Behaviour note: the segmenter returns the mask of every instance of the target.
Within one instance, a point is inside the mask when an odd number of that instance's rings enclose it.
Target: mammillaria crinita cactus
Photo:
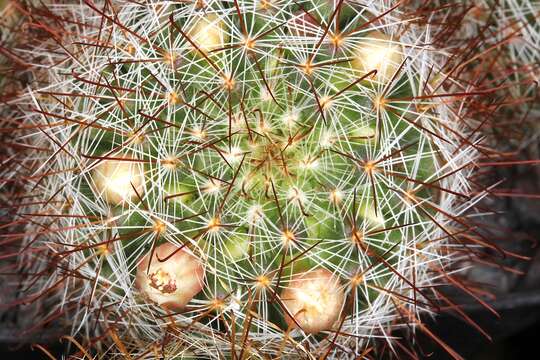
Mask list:
[[[16,123],[12,136],[22,150],[10,154],[13,161],[1,171],[15,197],[18,233],[25,251],[20,252],[18,266],[29,274],[22,285],[34,291],[25,301],[47,298],[43,323],[65,315],[84,357],[86,351],[110,357],[251,359],[284,358],[352,358],[379,357],[386,353],[408,353],[395,331],[429,331],[420,321],[420,315],[434,313],[442,302],[437,286],[453,282],[458,260],[474,256],[467,250],[470,243],[486,245],[462,236],[468,228],[461,216],[485,193],[471,193],[470,177],[477,159],[480,136],[461,114],[458,99],[480,93],[445,92],[443,66],[451,52],[433,47],[431,30],[391,1],[308,0],[236,1],[108,1],[95,3],[87,0],[78,3],[50,1],[36,6],[19,5],[28,18],[29,40],[10,49],[32,79],[23,91],[2,110]]]

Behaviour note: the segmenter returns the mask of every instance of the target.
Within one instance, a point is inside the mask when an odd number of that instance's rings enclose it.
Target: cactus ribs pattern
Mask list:
[[[23,301],[47,301],[40,325],[61,317],[68,319],[82,358],[87,350],[111,357],[251,359],[284,358],[377,358],[386,353],[409,353],[407,339],[396,337],[396,331],[424,331],[433,336],[420,321],[420,314],[432,314],[447,304],[437,286],[449,283],[465,288],[456,276],[459,261],[473,256],[468,247],[486,244],[466,234],[470,227],[463,216],[486,192],[471,193],[470,175],[479,156],[480,135],[473,121],[467,122],[458,105],[475,94],[462,90],[448,93],[443,65],[450,54],[432,45],[431,28],[415,21],[418,16],[388,2],[310,0],[242,1],[83,1],[76,3],[49,2],[35,7],[20,5],[35,39],[14,47],[12,54],[31,76],[31,81],[4,110],[16,124],[12,136],[20,146],[11,165],[0,171],[13,193],[22,251],[19,256],[19,270],[28,274],[22,285],[33,292]]]

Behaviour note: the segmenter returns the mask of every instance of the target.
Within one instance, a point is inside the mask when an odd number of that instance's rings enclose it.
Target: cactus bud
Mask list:
[[[218,15],[211,13],[200,17],[196,17],[193,25],[190,29],[188,34],[192,40],[200,50],[206,53],[208,52],[224,46],[226,39],[223,20],[220,19]]]
[[[287,309],[286,320],[287,324],[291,327],[295,327],[299,325],[304,332],[313,334],[322,331],[331,329],[340,317],[345,298],[344,292],[340,285],[339,280],[329,271],[325,269],[319,269],[294,275],[287,288],[282,292],[281,297]],[[293,316],[294,320],[290,317]]]
[[[155,248],[154,254],[149,253],[145,255],[140,262],[137,268],[136,285],[145,297],[162,307],[177,311],[183,310],[190,300],[202,290],[204,282],[205,271],[203,266],[199,260],[190,252],[184,248],[180,248],[170,243],[166,243]]]
[[[352,63],[353,67],[363,73],[369,72],[375,69],[377,73],[375,77],[376,81],[384,82],[389,81],[400,66],[403,59],[403,54],[398,44],[394,42],[391,37],[378,31],[374,31],[367,36],[357,51],[356,56]]]
[[[132,161],[130,157],[125,157],[125,160],[106,160],[101,162],[94,170],[92,177],[93,183],[98,195],[104,197],[110,204],[119,205],[128,201],[135,201],[137,198],[137,194],[142,195],[144,188],[144,171],[142,165]]]

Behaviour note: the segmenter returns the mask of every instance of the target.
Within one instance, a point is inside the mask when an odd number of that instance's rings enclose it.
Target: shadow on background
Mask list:
[[[428,323],[430,329],[467,360],[498,360],[529,359],[538,358],[538,356],[530,356],[537,353],[537,348],[540,343],[540,292],[509,294],[494,302],[493,306],[500,315],[499,319],[489,311],[475,305],[466,311],[474,321],[492,337],[492,342],[487,339],[469,325],[457,318],[446,315],[441,316],[434,322]],[[441,360],[452,359],[440,348],[423,338],[421,343],[425,353],[430,354],[429,359]]]

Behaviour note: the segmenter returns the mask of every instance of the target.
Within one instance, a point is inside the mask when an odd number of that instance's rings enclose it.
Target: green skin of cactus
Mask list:
[[[181,241],[187,241],[191,237],[200,251],[208,255],[207,282],[220,284],[221,289],[214,290],[222,295],[235,291],[242,274],[238,269],[249,269],[252,261],[264,262],[263,267],[278,272],[281,264],[289,262],[301,252],[293,246],[285,250],[278,240],[256,241],[265,235],[258,227],[245,221],[248,209],[253,205],[260,205],[264,214],[264,222],[285,230],[294,223],[294,236],[304,249],[315,244],[318,257],[300,257],[282,269],[283,278],[329,264],[342,267],[354,273],[361,247],[352,252],[349,259],[343,258],[352,244],[346,244],[351,237],[351,220],[370,229],[386,227],[380,220],[399,203],[394,196],[374,209],[371,188],[358,188],[357,204],[337,205],[329,200],[330,187],[320,181],[330,174],[355,174],[340,186],[349,189],[354,186],[354,179],[361,175],[362,169],[352,161],[322,147],[319,140],[328,126],[321,120],[307,80],[291,67],[279,64],[293,61],[289,50],[259,55],[258,60],[279,105],[272,99],[261,100],[266,88],[250,57],[235,55],[244,78],[237,80],[237,86],[229,91],[223,90],[221,99],[227,99],[236,115],[241,112],[240,99],[248,116],[240,120],[239,130],[231,136],[230,142],[243,151],[242,169],[238,171],[240,159],[229,167],[216,150],[209,147],[179,161],[178,167],[167,175],[159,174],[159,164],[145,165],[146,183],[161,184],[144,193],[144,203],[163,202],[169,215],[182,219],[205,211],[204,216],[175,224],[183,234]],[[161,124],[137,146],[136,157],[152,161],[160,158],[155,146],[157,142],[173,143],[195,141],[187,131],[205,123],[210,140],[226,137],[231,132],[228,121],[213,123],[211,119],[229,119],[228,104],[221,106],[211,101],[200,102],[197,112],[180,104],[170,105],[176,109],[170,116],[164,111],[154,116],[152,108],[139,108],[136,97],[163,88],[148,70],[138,71],[144,80],[140,92],[127,94],[123,110],[113,100],[104,100],[102,105],[115,109],[115,116],[129,117],[125,123],[133,122],[133,131],[143,123],[129,120],[142,111],[175,126]],[[342,106],[337,117],[327,119],[351,130],[349,139],[336,139],[348,143],[356,159],[367,159],[368,149],[384,139],[375,139],[363,135],[375,133],[377,125],[352,106]],[[216,71],[206,58],[192,50],[181,60],[178,71],[188,84],[181,87],[177,81],[171,89],[179,93],[184,101],[191,103],[207,87],[189,79],[217,79]],[[150,249],[147,239],[130,235],[153,226],[153,218],[132,208],[126,216],[120,216],[118,233],[126,238],[121,242],[127,250],[143,244]],[[92,142],[93,155],[102,156],[127,141],[127,135],[90,126],[84,138]],[[402,233],[396,229],[367,238],[365,247],[391,264],[395,261],[392,249],[400,245]],[[351,63],[338,64],[339,74],[313,77],[314,86],[334,94],[356,79],[342,75],[351,72]],[[389,113],[384,125],[394,128],[396,133],[406,132],[401,141],[406,144],[418,141],[423,136],[399,116],[409,111],[405,104],[402,108]],[[222,224],[232,224],[232,230],[224,228],[228,236],[197,236],[207,219],[217,213],[227,191],[227,197],[220,220]],[[127,73],[140,64],[132,63],[103,69],[101,74],[116,86],[132,88],[137,80],[115,80],[113,73]],[[206,180],[202,173],[230,181],[236,177],[237,181],[229,188],[223,183],[218,195],[203,192]],[[421,181],[427,179],[437,167],[432,157],[426,157],[411,165],[417,167],[416,178]],[[225,50],[208,55],[214,64],[220,67],[234,50]],[[313,169],[305,169],[298,165],[307,154],[317,158],[322,167]],[[311,199],[300,206],[298,201],[289,199],[291,188],[299,188]],[[282,312],[277,305],[271,304],[270,320],[285,328]],[[301,134],[309,130],[309,134],[289,147],[283,147],[291,132]],[[346,101],[369,105],[371,100],[354,91]],[[401,90],[396,96],[412,96],[411,85],[397,77]],[[313,59],[315,63],[332,59],[332,52],[330,48]],[[297,118],[290,130],[282,119],[294,110]],[[427,144],[404,150],[404,156],[426,151]],[[271,130],[266,135],[258,132],[261,114]],[[378,198],[382,199],[392,191],[381,184],[376,189]],[[83,193],[98,200],[90,184],[81,184]],[[436,195],[434,191],[423,190],[416,195],[428,199]],[[341,14],[340,22],[348,22],[351,13],[348,9]],[[264,20],[255,17],[253,28],[264,28]],[[113,214],[122,215],[126,208],[110,206]],[[215,144],[224,153],[228,148],[228,140]],[[110,114],[102,113],[103,124],[114,122]],[[384,287],[385,277],[376,279],[376,286]],[[369,292],[370,299],[360,299],[366,302],[377,297],[377,292]],[[164,201],[164,197],[181,193],[187,194]],[[368,87],[373,86],[368,79],[357,85]],[[171,29],[165,28],[163,37],[168,37]],[[284,216],[276,204],[276,197],[282,211],[288,207]],[[238,83],[244,83],[245,89],[240,90]],[[206,299],[202,292],[196,297]],[[241,183],[240,178],[250,178]],[[266,257],[256,255],[264,252]]]

